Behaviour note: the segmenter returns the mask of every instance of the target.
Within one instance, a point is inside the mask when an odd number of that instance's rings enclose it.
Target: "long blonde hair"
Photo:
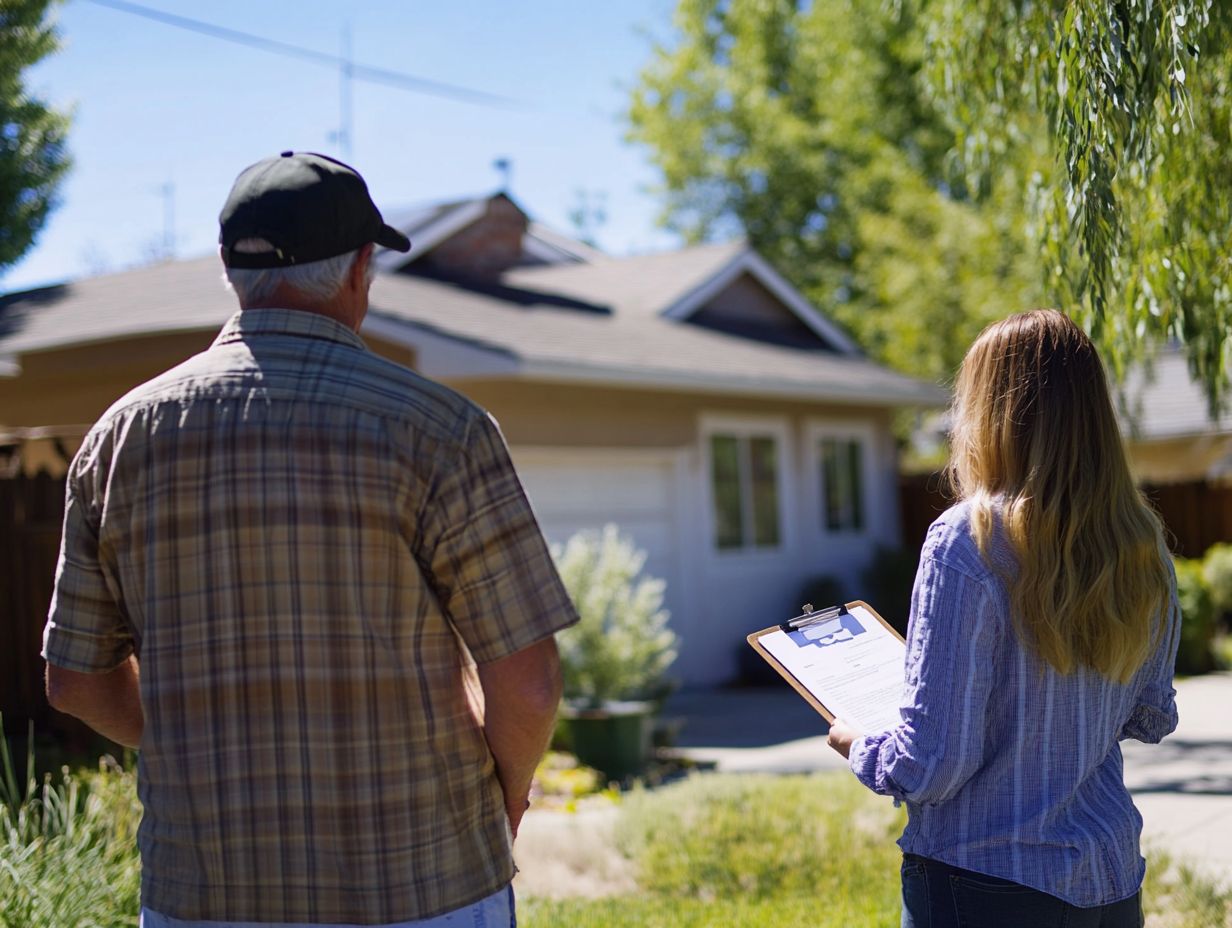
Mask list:
[[[998,518],[1018,558],[1018,569],[1009,582],[1013,622],[1020,639],[1063,675],[1086,666],[1113,680],[1127,682],[1158,644],[1170,592],[1170,572],[1159,520],[1135,486],[1129,470],[1102,366],[1090,339],[1072,320],[1052,309],[1015,314],[986,328],[967,352],[957,382],[950,471],[961,498],[971,501],[975,541],[987,560],[994,526]]]

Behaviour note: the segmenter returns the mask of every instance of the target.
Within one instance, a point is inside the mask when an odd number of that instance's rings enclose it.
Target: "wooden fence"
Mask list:
[[[1179,484],[1159,485],[1144,485],[1142,489],[1160,514],[1171,536],[1168,540],[1171,548],[1175,554],[1186,557],[1201,557],[1212,544],[1232,541],[1232,486],[1205,482],[1191,482]]]
[[[922,546],[929,527],[933,521],[953,503],[953,495],[947,479],[940,473],[899,476],[899,500],[902,543],[904,548],[918,552]]]
[[[51,598],[64,510],[65,479],[42,473],[32,476],[17,476],[0,479],[0,710],[3,714],[6,734],[23,736],[30,721],[37,729],[73,741],[88,737],[88,731],[79,722],[49,708],[44,695],[40,654],[42,631]]]
[[[1210,546],[1218,542],[1232,542],[1232,486],[1203,481],[1175,484],[1142,486],[1143,491],[1159,513],[1167,530],[1170,549],[1177,555],[1185,557],[1201,557]],[[951,504],[953,496],[942,474],[903,476],[900,480],[900,507],[903,543],[909,549],[918,550],[932,521]]]

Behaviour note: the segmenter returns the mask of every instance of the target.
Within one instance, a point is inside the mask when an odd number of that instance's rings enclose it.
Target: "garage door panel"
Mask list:
[[[525,488],[547,541],[562,544],[579,531],[600,531],[606,524],[613,524],[647,555],[643,573],[667,581],[666,605],[677,617],[681,616],[681,558],[678,550],[674,458],[668,454],[653,460],[624,460],[600,452],[590,455],[568,454],[567,459],[559,461],[541,453],[513,454]]]
[[[536,507],[551,515],[584,513],[591,514],[611,511],[654,514],[669,512],[671,504],[671,467],[666,464],[620,464],[599,460],[592,463],[556,464],[529,463],[518,467],[527,495],[536,503]]]

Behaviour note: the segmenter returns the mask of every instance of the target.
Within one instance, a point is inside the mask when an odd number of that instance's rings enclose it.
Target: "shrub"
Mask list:
[[[1232,544],[1218,543],[1208,549],[1203,560],[1203,575],[1212,596],[1215,609],[1220,613],[1232,612]]]
[[[582,531],[568,540],[564,546],[553,546],[553,555],[563,581],[579,613],[581,622],[559,635],[565,698],[590,707],[614,700],[655,698],[664,695],[666,672],[677,656],[677,637],[667,626],[669,614],[662,606],[665,584],[661,579],[640,576],[647,555],[620,535],[616,526],[607,525],[600,534]]]
[[[1213,647],[1217,615],[1213,597],[1205,579],[1202,562],[1196,559],[1178,558],[1174,560],[1176,571],[1178,595],[1182,616],[1181,632],[1176,663],[1176,672],[1183,674],[1202,674],[1214,669]]]

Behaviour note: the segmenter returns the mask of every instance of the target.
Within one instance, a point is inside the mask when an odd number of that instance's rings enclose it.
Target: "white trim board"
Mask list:
[[[415,352],[415,371],[434,380],[446,381],[450,379],[509,377],[517,376],[520,368],[519,360],[496,349],[488,349],[448,335],[436,333],[408,322],[370,313],[365,318],[360,334],[373,336]]]

